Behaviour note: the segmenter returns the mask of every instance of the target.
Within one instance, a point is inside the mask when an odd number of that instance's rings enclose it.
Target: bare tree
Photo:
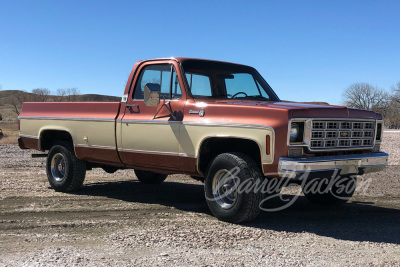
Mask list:
[[[46,88],[37,88],[32,90],[33,95],[32,95],[34,103],[35,102],[45,102],[47,101],[49,97],[51,92]]]
[[[372,110],[380,112],[388,107],[390,96],[386,91],[373,86],[367,83],[356,83],[349,86],[343,93],[342,97],[346,106],[355,108]]]
[[[60,98],[60,101],[74,102],[77,101],[78,98],[80,94],[80,91],[76,88],[67,88],[65,89],[57,89],[57,94]]]
[[[59,97],[58,101],[62,102],[63,100],[64,102],[65,97],[67,94],[66,89],[57,89],[56,93]]]
[[[399,103],[400,103],[400,81],[396,84],[398,85],[392,86],[393,96],[393,101],[395,101]]]
[[[12,100],[13,111],[18,115],[19,115],[22,107],[22,105],[24,102],[28,102],[33,101],[33,97],[29,94],[25,92],[21,91],[17,93],[16,93],[13,99]]]
[[[394,86],[392,86],[392,93],[390,102],[389,107],[387,111],[384,115],[385,119],[385,124],[390,127],[399,127],[400,125],[400,81]]]

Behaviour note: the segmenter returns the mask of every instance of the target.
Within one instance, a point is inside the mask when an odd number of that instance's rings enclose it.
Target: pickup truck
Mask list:
[[[86,171],[95,168],[102,168],[111,174],[119,169],[133,169],[138,179],[143,183],[154,184],[163,182],[169,174],[185,174],[204,182],[206,201],[212,213],[220,220],[237,223],[253,220],[259,213],[264,197],[268,194],[262,185],[268,185],[265,181],[281,181],[288,180],[306,187],[309,181],[333,180],[336,176],[343,178],[340,186],[330,182],[323,190],[303,190],[307,199],[314,203],[325,205],[345,203],[353,194],[357,175],[382,170],[388,161],[388,154],[380,151],[383,123],[381,114],[371,111],[328,105],[306,104],[281,101],[269,85],[255,69],[245,65],[209,60],[186,58],[164,58],[137,62],[130,73],[121,102],[103,103],[92,102],[60,103],[24,103],[19,118],[19,148],[47,151],[47,177],[52,188],[57,191],[65,192],[79,189],[83,184]]]

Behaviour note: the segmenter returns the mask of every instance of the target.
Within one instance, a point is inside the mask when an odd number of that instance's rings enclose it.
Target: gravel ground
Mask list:
[[[174,266],[179,265],[226,265],[321,266],[400,265],[400,195],[400,133],[384,133],[385,141],[382,145],[383,150],[391,154],[389,167],[383,172],[367,175],[358,179],[366,185],[359,190],[348,204],[335,208],[325,208],[309,204],[302,195],[290,208],[277,212],[264,212],[253,222],[242,225],[230,224],[218,221],[211,215],[204,200],[202,184],[182,175],[171,175],[163,184],[155,186],[140,184],[130,170],[119,171],[112,176],[98,169],[88,172],[84,188],[77,193],[57,193],[49,188],[44,168],[45,158],[30,158],[31,151],[22,151],[15,145],[0,145],[0,266],[43,265],[66,265],[70,266],[87,265],[99,266],[144,265]],[[285,197],[292,198],[299,187],[291,187],[283,190]]]

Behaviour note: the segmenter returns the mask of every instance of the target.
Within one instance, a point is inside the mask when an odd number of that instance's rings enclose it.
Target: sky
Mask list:
[[[91,93],[121,96],[131,69],[136,61],[151,58],[178,56],[212,59],[245,64],[255,67],[268,82],[281,99],[297,101],[323,101],[333,104],[341,104],[343,91],[352,83],[365,82],[388,90],[400,80],[400,1],[375,0],[273,1],[121,1],[86,1],[46,1],[0,0],[0,84],[3,90],[21,90],[30,91],[35,88],[47,88],[54,92],[59,88],[78,88],[82,94]]]

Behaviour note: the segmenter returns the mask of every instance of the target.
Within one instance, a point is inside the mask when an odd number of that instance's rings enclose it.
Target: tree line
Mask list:
[[[343,104],[348,107],[371,110],[381,113],[383,116],[385,121],[385,125],[389,127],[400,127],[400,81],[392,87],[390,92],[373,85],[366,83],[355,83],[346,88],[342,95],[343,100]]]

